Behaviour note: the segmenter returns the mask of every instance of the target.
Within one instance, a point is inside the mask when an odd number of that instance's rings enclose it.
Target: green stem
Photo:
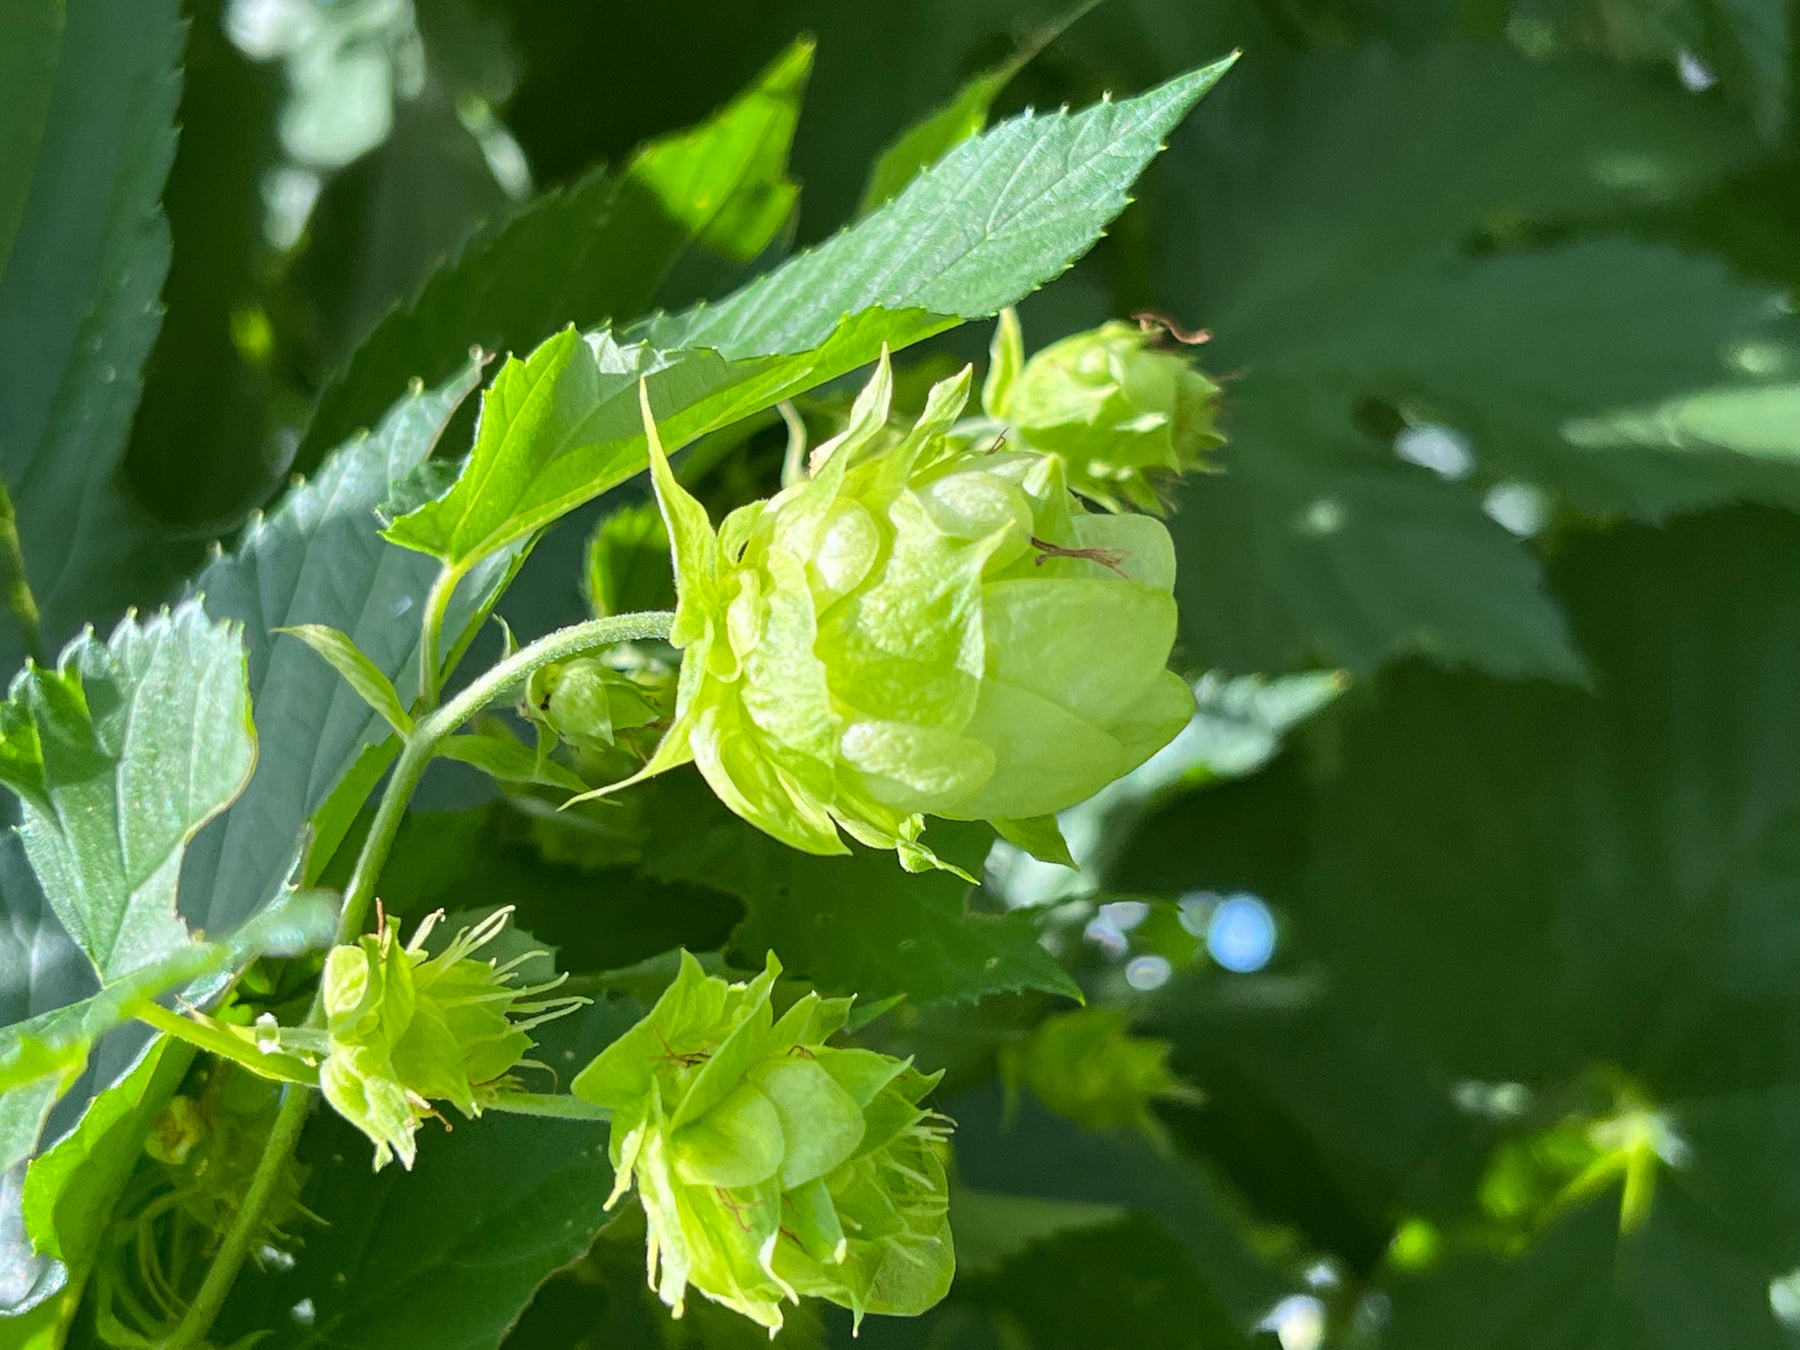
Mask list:
[[[436,706],[443,674],[442,631],[451,602],[466,570],[446,563],[432,585],[424,607],[419,655],[419,711],[428,711]]]
[[[133,1007],[131,1013],[134,1018],[160,1031],[241,1066],[260,1077],[311,1087],[318,1085],[318,1071],[297,1057],[279,1052],[264,1053],[221,1027],[183,1016],[147,1000]]]
[[[565,1094],[502,1093],[485,1109],[514,1114],[540,1117],[600,1122],[611,1121],[611,1110]]]
[[[336,941],[353,942],[366,926],[377,882],[411,797],[436,751],[460,726],[544,666],[612,643],[667,638],[673,616],[665,611],[603,617],[559,630],[525,647],[479,676],[445,705],[422,720],[400,756],[345,891]],[[283,1100],[250,1185],[192,1304],[165,1346],[165,1350],[192,1350],[201,1345],[222,1307],[253,1244],[260,1233],[267,1205],[302,1133],[311,1102],[311,1093],[289,1089]],[[322,994],[315,995],[307,1026],[324,1025]],[[536,1094],[519,1094],[535,1103]]]

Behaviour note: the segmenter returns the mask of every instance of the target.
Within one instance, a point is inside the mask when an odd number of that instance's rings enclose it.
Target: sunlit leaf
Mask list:
[[[444,496],[393,523],[386,537],[462,567],[524,537],[641,470],[646,454],[635,386],[644,378],[664,440],[673,447],[874,359],[884,345],[898,349],[968,318],[993,313],[1049,280],[1094,243],[1168,132],[1228,67],[1223,61],[1123,103],[1104,102],[1079,114],[1024,115],[963,143],[881,210],[718,303],[635,325],[615,340],[605,332],[583,343],[572,332],[553,339],[525,362],[508,366],[484,407],[483,430],[461,478]]]

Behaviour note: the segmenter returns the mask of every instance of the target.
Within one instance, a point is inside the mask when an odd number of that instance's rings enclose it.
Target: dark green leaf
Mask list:
[[[1233,442],[1221,455],[1225,474],[1199,477],[1188,486],[1175,526],[1182,550],[1178,586],[1188,661],[1231,671],[1278,670],[1319,657],[1367,674],[1399,652],[1422,652],[1450,665],[1470,665],[1503,673],[1577,679],[1583,669],[1561,614],[1545,590],[1540,564],[1499,524],[1485,515],[1475,494],[1400,459],[1351,425],[1347,405],[1300,383],[1264,378],[1233,424]]]
[[[853,993],[875,999],[902,992],[917,1003],[973,999],[1001,991],[1033,989],[1079,998],[1078,987],[1038,942],[1036,920],[1024,913],[997,916],[967,910],[968,885],[950,873],[907,874],[886,854],[859,849],[846,858],[818,858],[797,853],[724,812],[696,778],[683,777],[657,796],[646,843],[644,870],[653,878],[706,884],[740,897],[749,913],[732,938],[732,947],[752,957],[773,949],[789,974],[834,992]],[[939,856],[977,874],[993,837],[985,826],[934,821],[927,838]]]
[[[35,167],[42,144],[64,22],[64,6],[57,0],[22,0],[0,15],[0,88],[6,91],[7,106],[0,120],[0,276],[4,273],[27,204]]]
[[[297,486],[267,517],[254,522],[233,552],[216,560],[194,583],[212,616],[243,623],[262,752],[256,773],[239,804],[193,842],[183,876],[183,911],[210,930],[224,930],[254,911],[280,885],[294,862],[306,826],[369,745],[387,737],[387,727],[333,670],[298,643],[274,636],[275,629],[307,622],[342,630],[386,677],[403,686],[415,678],[420,612],[436,573],[429,561],[383,544],[374,511],[430,453],[446,424],[479,375],[472,362],[441,389],[413,392],[396,405],[373,433],[345,444],[309,482]]]
[[[1526,61],[1495,46],[1316,52],[1262,82],[1231,86],[1185,156],[1163,225],[1169,244],[1165,305],[1216,334],[1208,365],[1246,376],[1231,388],[1229,482],[1194,482],[1180,523],[1186,636],[1195,657],[1240,669],[1279,667],[1310,655],[1364,670],[1403,650],[1504,673],[1576,677],[1579,668],[1532,560],[1483,517],[1484,496],[1497,487],[1559,495],[1588,510],[1649,515],[1738,496],[1800,500],[1800,444],[1768,421],[1740,447],[1716,425],[1713,442],[1645,416],[1631,435],[1608,433],[1607,421],[1701,391],[1789,384],[1799,335],[1774,296],[1708,260],[1636,240],[1597,237],[1608,218],[1681,196],[1762,153],[1737,120],[1646,75],[1591,60]],[[1435,461],[1441,482],[1397,460],[1410,434],[1447,441],[1454,452]]]
[[[0,280],[0,368],[7,370],[7,395],[0,403],[0,475],[12,490],[29,581],[41,606],[45,642],[59,646],[86,620],[109,622],[128,601],[157,599],[170,575],[154,532],[121,492],[116,475],[139,390],[139,371],[161,321],[157,298],[169,260],[168,231],[158,201],[174,148],[181,28],[176,0],[93,0],[68,7],[35,161],[17,161],[30,174],[27,200],[7,210],[16,229]],[[23,12],[0,42],[26,41],[18,51],[26,139],[46,51],[17,30],[33,23]],[[0,669],[16,666],[22,650],[16,635],[0,634]],[[12,161],[0,177],[16,192]]]
[[[393,311],[357,349],[349,365],[321,396],[299,453],[302,465],[317,460],[326,448],[371,422],[416,372],[434,379],[455,367],[473,342],[496,352],[523,349],[563,324],[594,325],[610,317],[628,321],[646,308],[674,260],[693,243],[742,260],[764,249],[791,211],[797,189],[784,172],[810,62],[811,45],[794,44],[751,87],[706,122],[643,146],[619,176],[598,169],[569,188],[542,196],[506,221],[475,234],[453,262],[435,272],[411,304]]]

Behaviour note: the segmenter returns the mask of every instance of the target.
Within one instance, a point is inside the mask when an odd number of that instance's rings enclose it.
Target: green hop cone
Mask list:
[[[499,934],[512,910],[508,906],[456,934],[441,953],[431,956],[424,945],[442,912],[427,917],[406,946],[400,945],[398,919],[385,919],[380,932],[329,951],[321,980],[327,1019],[327,1050],[320,1067],[321,1089],[332,1107],[374,1141],[377,1171],[395,1156],[409,1169],[416,1155],[415,1134],[425,1117],[438,1115],[431,1102],[448,1101],[466,1116],[475,1118],[511,1080],[533,1045],[530,1029],[585,1004],[584,998],[541,999],[562,980],[523,986],[514,983],[520,966],[542,953],[532,951],[500,964],[474,955]]]
[[[612,1111],[611,1156],[617,1179],[609,1209],[634,1183],[648,1222],[648,1278],[664,1302],[680,1317],[689,1287],[775,1331],[783,1325],[782,1301],[817,1296],[851,1309],[859,1322],[866,1313],[917,1315],[945,1296],[954,1272],[954,1254],[947,1218],[947,1122],[919,1103],[937,1081],[892,1056],[824,1044],[846,1021],[850,1002],[807,994],[776,1019],[770,997],[780,966],[771,953],[765,973],[743,985],[708,976],[685,951],[678,976],[647,1017],[605,1050],[573,1081],[573,1094]]]
[[[1206,453],[1225,443],[1215,423],[1221,389],[1182,355],[1156,347],[1157,333],[1114,321],[1055,343],[1026,361],[1016,314],[1003,311],[992,346],[989,373],[983,392],[983,410],[1023,446],[1062,457],[1072,489],[1114,510],[1124,504],[1159,514],[1165,509],[1164,493],[1179,475],[1200,467]]]
[[[1185,726],[1195,706],[1189,686],[1165,667],[1176,635],[1173,545],[1162,522],[1146,516],[1089,513],[1067,489],[1061,460],[1038,452],[967,448],[951,431],[969,395],[969,370],[936,385],[912,429],[890,428],[891,373],[885,355],[842,434],[813,451],[810,476],[729,516],[715,535],[702,507],[676,483],[646,410],[653,480],[670,530],[679,596],[671,639],[683,652],[673,724],[638,779],[693,760],[726,806],[773,837],[816,855],[847,852],[838,828],[871,847],[894,848],[909,871],[941,865],[920,839],[925,817],[1033,822],[1085,799],[1143,762]]]
[[[580,750],[596,753],[611,751],[623,737],[656,724],[667,712],[667,690],[648,675],[642,680],[597,658],[583,657],[551,664],[533,673],[529,682],[525,710],[527,716],[550,729],[562,741]]]
[[[1120,1009],[1094,1006],[1046,1017],[1025,1040],[1002,1047],[999,1066],[1010,1098],[1025,1084],[1052,1110],[1091,1131],[1135,1129],[1163,1150],[1169,1148],[1167,1133],[1151,1107],[1156,1100],[1198,1104],[1200,1093],[1173,1073],[1167,1063],[1173,1046],[1166,1040],[1130,1035],[1128,1015]]]

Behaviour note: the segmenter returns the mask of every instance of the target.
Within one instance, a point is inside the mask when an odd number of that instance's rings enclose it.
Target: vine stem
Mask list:
[[[424,608],[419,655],[419,707],[428,710],[435,707],[440,690],[439,680],[443,678],[442,631],[451,602],[458,586],[466,573],[466,569],[446,564],[440,571],[428,594]]]
[[[353,941],[365,928],[379,878],[411,798],[433,756],[462,725],[542,667],[609,644],[668,637],[673,614],[658,611],[605,617],[566,627],[528,645],[480,675],[444,705],[424,718],[407,740],[346,887],[335,940],[340,944]],[[285,1092],[252,1180],[194,1299],[164,1347],[168,1350],[193,1350],[201,1346],[216,1319],[259,1232],[274,1190],[300,1139],[311,1104],[311,1091],[290,1085]],[[315,995],[306,1026],[323,1027],[325,1019],[322,991]],[[552,1114],[534,1094],[520,1094],[522,1108],[532,1114]]]

